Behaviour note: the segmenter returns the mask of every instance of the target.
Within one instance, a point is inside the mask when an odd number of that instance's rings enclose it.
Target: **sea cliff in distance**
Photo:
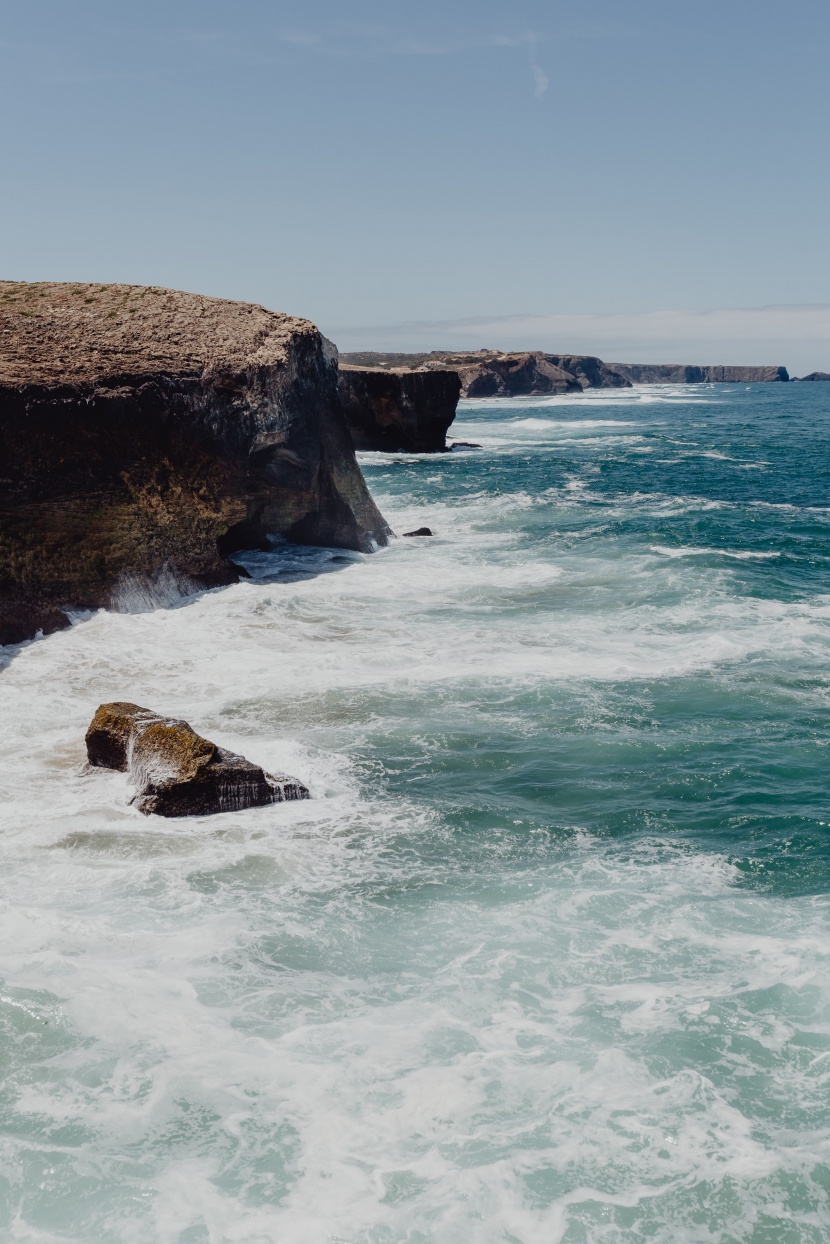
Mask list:
[[[791,379],[785,366],[746,366],[606,363],[596,356],[549,353],[540,351],[508,352],[483,349],[475,351],[434,351],[427,353],[350,352],[341,354],[341,364],[354,368],[427,370],[438,368],[457,370],[462,382],[461,396],[466,398],[483,397],[528,396],[580,391],[589,388],[619,388],[639,384],[678,383],[752,383],[787,382]]]
[[[66,611],[113,605],[129,584],[164,581],[174,593],[236,581],[240,573],[227,556],[237,549],[261,546],[272,534],[292,541],[369,551],[387,542],[390,531],[367,491],[337,394],[337,351],[310,322],[249,304],[142,286],[1,282],[0,287],[0,645],[66,626]]]

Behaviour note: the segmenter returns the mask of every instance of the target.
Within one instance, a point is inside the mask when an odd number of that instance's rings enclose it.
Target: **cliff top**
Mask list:
[[[291,337],[316,331],[308,321],[268,310],[257,305],[154,287],[73,283],[35,283],[0,281],[0,384],[13,385],[93,382],[107,377],[165,372],[190,374],[278,363],[284,360]]]

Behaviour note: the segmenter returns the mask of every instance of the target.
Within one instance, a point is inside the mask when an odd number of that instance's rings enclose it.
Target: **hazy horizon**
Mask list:
[[[7,6],[0,24],[0,86],[5,184],[0,274],[11,279],[81,280],[159,285],[251,301],[308,317],[344,348],[385,348],[387,343],[533,345],[634,361],[771,362],[799,371],[830,370],[828,197],[826,57],[830,11],[817,0],[702,2],[695,6],[632,0],[623,13],[611,0],[564,0],[556,9],[540,0],[426,0],[419,8],[371,0],[338,5],[332,0],[147,0],[140,8],[87,0],[32,0],[25,6]]]

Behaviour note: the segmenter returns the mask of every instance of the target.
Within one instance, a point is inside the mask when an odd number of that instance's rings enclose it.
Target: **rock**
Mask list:
[[[631,387],[631,381],[620,372],[615,365],[606,364],[597,356],[563,355],[546,354],[545,357],[549,362],[575,377],[585,389],[600,388],[622,388]]]
[[[339,393],[356,449],[422,453],[441,452],[446,449],[446,432],[455,417],[461,386],[457,372],[444,369],[427,371],[363,369],[342,366],[339,375]]]
[[[90,765],[128,772],[137,792],[131,802],[143,813],[174,817],[215,813],[310,797],[307,788],[295,778],[270,775],[244,758],[206,740],[182,720],[167,718],[129,702],[116,702],[100,705],[85,736]]]
[[[481,361],[470,365],[459,365],[459,374],[462,384],[462,394],[465,398],[504,397],[543,395],[581,391],[583,386],[574,375],[548,360],[544,355],[537,353],[524,353],[485,358]]]
[[[559,355],[538,351],[506,352],[491,350],[466,352],[434,351],[428,354],[385,354],[373,352],[343,354],[340,365],[367,367],[389,370],[427,370],[451,368],[458,371],[462,381],[462,398],[542,395],[580,391],[584,388],[607,387],[630,387],[631,381],[595,356]]]
[[[830,381],[830,373],[817,371],[800,378],[793,377],[793,380],[797,380],[799,382],[826,382]]]
[[[790,378],[786,368],[782,366],[725,366],[719,365],[705,366],[670,364],[613,364],[609,365],[634,384],[663,383],[727,383],[788,382]]]
[[[427,527],[422,527],[410,532],[402,533],[406,537],[431,537],[434,533]]]
[[[368,551],[387,542],[390,532],[366,489],[337,396],[337,352],[309,322],[249,304],[145,287],[0,282],[0,643],[14,642],[65,624],[64,608],[87,609],[111,605],[126,584],[152,583],[161,576],[179,593],[235,581],[240,575],[227,556],[240,548],[262,546],[273,533],[293,541]]]

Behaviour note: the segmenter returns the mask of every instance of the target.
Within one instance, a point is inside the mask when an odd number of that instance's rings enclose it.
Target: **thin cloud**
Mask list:
[[[534,57],[531,61],[531,66],[534,82],[534,95],[537,100],[541,100],[548,89],[550,84],[548,78]]]

